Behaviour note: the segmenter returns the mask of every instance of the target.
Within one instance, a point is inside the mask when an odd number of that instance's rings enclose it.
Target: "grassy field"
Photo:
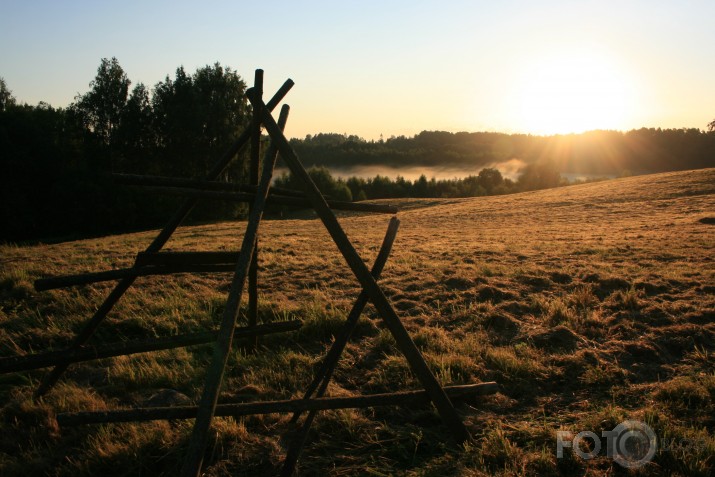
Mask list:
[[[371,408],[320,413],[299,464],[300,475],[712,475],[715,460],[715,169],[628,178],[507,196],[449,200],[402,200],[401,229],[380,283],[438,379],[445,385],[498,381],[500,393],[458,407],[475,440],[465,447],[454,444],[433,409]],[[60,428],[53,417],[58,412],[192,403],[199,398],[210,349],[207,345],[73,365],[57,387],[38,403],[30,397],[44,371],[0,376],[0,475],[173,475],[179,470],[193,420]],[[221,402],[291,398],[301,395],[360,289],[320,222],[304,220],[265,221],[261,228],[260,311],[263,320],[304,319],[301,331],[264,338],[254,354],[237,347],[230,357]],[[6,356],[59,348],[68,343],[111,289],[114,282],[40,293],[31,286],[36,277],[127,267],[157,232],[148,232],[58,244],[0,247],[0,355]],[[219,321],[231,274],[140,278],[92,339],[100,343],[205,330]],[[275,475],[284,455],[289,415],[216,419],[205,463],[206,475]],[[420,388],[370,304],[342,359],[328,393],[337,396]],[[585,461],[568,450],[557,460],[557,431],[609,431],[625,419],[644,421],[656,432],[661,444],[650,464],[627,470],[603,454]],[[238,246],[245,223],[223,223],[179,229],[167,250],[235,250]],[[385,216],[347,216],[340,220],[366,262],[373,261],[388,222]]]

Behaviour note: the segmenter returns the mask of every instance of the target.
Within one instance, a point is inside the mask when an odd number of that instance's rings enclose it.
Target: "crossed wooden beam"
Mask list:
[[[0,359],[0,374],[54,366],[35,392],[35,397],[40,397],[50,390],[71,363],[109,357],[213,342],[213,353],[198,406],[135,409],[57,414],[60,425],[164,419],[196,419],[180,475],[194,477],[200,474],[212,420],[216,416],[293,412],[292,423],[296,424],[304,411],[309,413],[293,435],[282,470],[284,477],[292,474],[318,410],[381,405],[407,405],[431,401],[457,442],[467,442],[470,437],[451,401],[496,392],[496,382],[443,388],[432,373],[377,282],[390,254],[399,226],[399,219],[392,217],[378,255],[371,270],[366,266],[336,219],[333,209],[395,214],[396,208],[377,204],[356,204],[326,200],[308,174],[283,133],[290,107],[283,105],[277,123],[271,113],[294,84],[288,79],[266,104],[262,98],[263,72],[257,69],[253,87],[245,92],[254,109],[251,126],[217,162],[204,180],[192,180],[146,176],[117,175],[118,182],[157,188],[163,192],[177,193],[188,196],[178,210],[146,250],[138,254],[133,267],[110,271],[40,279],[34,285],[40,290],[119,279],[116,286],[66,350]],[[257,324],[257,277],[258,231],[266,205],[272,203],[312,207],[328,231],[362,288],[343,326],[302,398],[295,400],[237,404],[217,404],[228,356],[235,337],[254,339],[261,335],[295,330],[302,324],[298,321]],[[141,341],[99,346],[87,346],[88,341],[113,307],[139,276],[179,273],[230,272],[234,272],[219,330]],[[372,302],[424,390],[342,398],[324,398],[325,393],[338,361],[368,301]],[[239,252],[159,252],[199,199],[205,197],[249,202],[249,218]],[[250,184],[238,186],[215,181],[248,142],[251,146]],[[302,192],[271,188],[271,182],[277,158],[279,154],[302,185]],[[248,326],[237,327],[241,297],[248,283]],[[262,172],[258,174],[261,127],[266,129],[271,141],[263,159]]]

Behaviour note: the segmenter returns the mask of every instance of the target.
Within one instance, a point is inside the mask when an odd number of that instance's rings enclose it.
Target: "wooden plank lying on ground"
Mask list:
[[[249,403],[219,404],[215,410],[214,416],[240,416],[276,413],[290,413],[320,410],[358,408],[381,406],[405,406],[410,407],[430,404],[431,399],[426,391],[421,390],[350,397],[341,397],[272,401]],[[178,419],[190,419],[196,417],[197,406],[183,406],[181,407],[165,407],[130,409],[124,410],[65,413],[57,414],[57,420],[60,425],[66,426],[88,424]],[[476,384],[457,386],[448,386],[443,389],[451,399],[457,401],[498,393],[498,385],[494,381]]]
[[[155,338],[148,340],[139,340],[93,346],[85,346],[75,349],[53,351],[29,355],[0,358],[0,374],[38,369],[61,364],[66,364],[140,353],[170,349],[210,343],[216,340],[217,331],[207,331],[194,333]],[[293,331],[298,329],[303,325],[299,319],[290,321],[262,324],[243,328],[239,328],[234,331],[234,339],[244,338],[275,333]]]

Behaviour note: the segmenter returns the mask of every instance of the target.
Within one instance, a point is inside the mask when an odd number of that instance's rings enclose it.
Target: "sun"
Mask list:
[[[511,100],[511,108],[520,129],[537,134],[555,134],[576,133],[596,129],[624,129],[634,108],[635,91],[627,74],[612,61],[601,55],[577,50],[571,51],[552,52],[530,60],[519,73]]]

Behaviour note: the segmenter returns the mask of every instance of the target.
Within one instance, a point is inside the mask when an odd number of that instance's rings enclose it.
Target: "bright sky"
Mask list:
[[[233,68],[250,84],[255,68],[264,68],[268,96],[289,76],[297,83],[287,99],[292,108],[287,133],[294,138],[323,131],[354,134],[370,139],[395,135],[413,135],[423,130],[524,132],[540,134],[575,132],[596,128],[624,130],[641,127],[694,127],[702,129],[715,118],[715,22],[715,0],[663,0],[417,1],[233,1],[156,1],[0,0],[0,73],[18,100],[32,104],[43,100],[56,107],[69,105],[76,94],[87,92],[102,57],[116,57],[133,83],[142,82],[151,87],[182,64],[189,72],[216,61]]]

